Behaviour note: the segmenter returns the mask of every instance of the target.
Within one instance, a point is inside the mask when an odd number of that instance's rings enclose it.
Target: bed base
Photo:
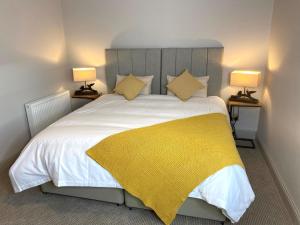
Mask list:
[[[226,217],[222,214],[221,210],[211,205],[200,199],[192,198],[189,197],[183,204],[180,209],[179,209],[177,214],[181,215],[194,217],[213,220],[218,221],[222,224],[224,224]],[[127,192],[125,190],[125,205],[130,209],[135,208],[151,210],[150,208],[145,206],[141,201]]]
[[[46,193],[50,193],[63,195],[76,197],[89,199],[107,202],[114,203],[118,205],[123,204],[124,204],[124,193],[123,189],[115,188],[108,188],[86,187],[58,187],[54,186],[52,182],[49,182],[42,185],[41,184],[41,188],[42,192]]]
[[[117,205],[124,204],[130,209],[135,208],[151,210],[151,209],[145,206],[141,201],[122,189],[114,188],[87,187],[56,187],[51,181],[42,185],[41,184],[41,188],[42,192],[63,195],[83,198],[101,201],[117,204]],[[188,198],[183,204],[177,213],[180,215],[188,216],[207,219],[218,221],[224,224],[226,217],[222,214],[221,210],[209,204],[202,200],[193,198]]]

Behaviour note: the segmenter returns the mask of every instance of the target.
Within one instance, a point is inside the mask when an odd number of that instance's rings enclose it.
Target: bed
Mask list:
[[[202,48],[172,49],[106,49],[106,75],[108,89],[111,93],[116,81],[116,75],[132,73],[142,75],[154,75],[152,86],[152,95],[144,96],[139,96],[130,103],[121,96],[113,94],[106,95],[65,116],[42,131],[29,142],[10,170],[10,178],[15,191],[19,192],[34,186],[41,185],[44,192],[61,194],[111,202],[119,204],[125,203],[130,208],[147,208],[137,199],[122,189],[121,185],[102,167],[86,155],[85,151],[106,137],[123,131],[196,115],[202,115],[217,112],[227,115],[227,110],[224,101],[218,97],[221,89],[222,71],[221,63],[223,48]],[[231,166],[223,169],[211,176],[193,190],[178,212],[179,214],[223,221],[227,218],[236,223],[254,199],[254,195],[247,177],[245,170],[238,166]],[[177,75],[185,68],[189,69],[195,76],[209,75],[208,93],[209,97],[205,98],[193,97],[187,102],[180,101],[177,97],[166,95],[166,83],[167,75]],[[212,187],[223,187],[221,190]]]

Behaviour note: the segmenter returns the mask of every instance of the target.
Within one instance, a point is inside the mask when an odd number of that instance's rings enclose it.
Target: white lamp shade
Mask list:
[[[73,80],[77,82],[90,81],[95,81],[96,79],[96,69],[94,68],[73,68]]]
[[[259,78],[261,73],[258,71],[233,71],[232,73],[231,71],[230,84],[231,86],[246,87],[250,87],[254,88],[259,86]]]

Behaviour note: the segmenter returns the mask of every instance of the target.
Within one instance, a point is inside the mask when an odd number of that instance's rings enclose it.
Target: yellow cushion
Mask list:
[[[142,91],[146,84],[142,81],[131,74],[118,83],[114,91],[119,94],[123,95],[127,100],[132,100]]]
[[[183,101],[185,101],[189,99],[196,91],[205,87],[202,83],[193,77],[188,71],[189,70],[185,70],[184,72],[167,85],[167,88],[172,92],[179,98]]]

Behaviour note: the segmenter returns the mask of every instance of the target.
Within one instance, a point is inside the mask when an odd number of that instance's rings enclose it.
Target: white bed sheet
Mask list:
[[[52,180],[57,187],[68,186],[111,187],[122,188],[118,182],[112,177],[110,173],[86,155],[86,150],[105,138],[113,134],[134,128],[142,127],[181,118],[218,112],[228,115],[225,103],[221,98],[214,96],[204,98],[194,97],[186,102],[180,101],[177,97],[164,95],[156,95],[140,96],[131,102],[118,95],[105,95],[64,117],[48,127],[33,138],[23,150],[19,157],[10,169],[9,173],[13,188],[16,193]],[[224,168],[208,178],[198,186],[188,196],[201,199],[222,209],[224,214],[233,222],[237,222],[249,206],[255,197],[245,171],[242,167],[235,165]]]

